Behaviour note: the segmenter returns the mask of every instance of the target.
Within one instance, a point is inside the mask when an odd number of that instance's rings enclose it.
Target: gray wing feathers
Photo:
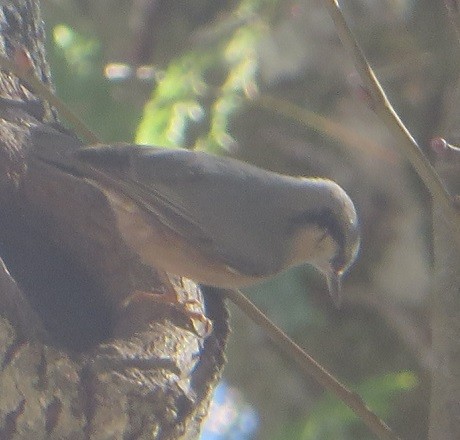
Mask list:
[[[114,157],[114,150],[128,158],[129,170],[125,169],[122,178],[111,179],[111,184],[135,199],[145,210],[154,215],[167,227],[190,241],[208,255],[220,258],[222,262],[241,273],[249,275],[258,275],[276,272],[280,269],[283,257],[283,249],[273,249],[274,243],[279,244],[282,240],[273,240],[274,234],[279,234],[284,225],[281,220],[274,218],[271,206],[267,205],[266,185],[257,184],[259,179],[266,179],[266,175],[256,168],[228,159],[211,156],[204,153],[181,150],[172,150],[123,145],[118,147],[91,147],[83,149],[81,156],[96,172],[103,173],[103,156],[111,151],[110,157]],[[239,231],[239,236],[235,238],[235,231]],[[91,155],[101,160],[92,160]],[[261,219],[266,219],[265,225]]]

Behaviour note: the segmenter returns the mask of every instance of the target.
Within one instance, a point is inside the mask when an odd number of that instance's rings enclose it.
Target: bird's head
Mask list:
[[[292,252],[291,256],[294,263],[307,262],[314,266],[323,273],[326,277],[330,294],[336,306],[341,304],[341,280],[343,275],[355,261],[358,253],[360,242],[359,224],[354,204],[344,190],[334,182],[324,179],[302,179],[307,195],[299,213],[292,218],[290,227],[294,230],[291,248]]]

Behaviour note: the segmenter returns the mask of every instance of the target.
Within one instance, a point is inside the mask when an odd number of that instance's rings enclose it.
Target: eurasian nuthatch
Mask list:
[[[359,245],[359,230],[356,212],[352,201],[340,186],[328,179],[291,177],[260,169],[240,161],[195,151],[120,144],[88,146],[77,150],[60,165],[59,160],[54,161],[57,166],[62,165],[91,180],[105,193],[115,212],[119,229],[124,240],[140,257],[144,263],[173,274],[189,278],[199,283],[216,287],[237,288],[257,283],[289,268],[309,262],[326,276],[330,293],[336,305],[340,303],[341,277],[356,258]],[[75,143],[75,138],[60,132],[61,142]],[[34,151],[35,155],[41,156],[40,151]]]

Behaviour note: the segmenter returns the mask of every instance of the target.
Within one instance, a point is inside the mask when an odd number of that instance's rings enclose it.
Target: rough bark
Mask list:
[[[39,124],[54,122],[54,111],[42,102],[43,114],[32,111],[34,95],[12,74],[0,71],[0,93],[2,97],[19,101],[23,106],[0,105],[0,255],[4,262],[0,270],[0,439],[191,439],[197,437],[202,421],[207,412],[212,391],[220,376],[228,330],[226,309],[218,296],[209,295],[206,299],[206,313],[213,323],[213,332],[205,339],[200,322],[193,324],[183,312],[169,305],[134,303],[124,308],[123,301],[135,290],[161,286],[154,269],[143,266],[118,235],[113,213],[102,193],[87,181],[35,162],[28,158],[33,127]],[[37,0],[15,0],[0,3],[0,52],[11,58],[19,46],[30,52],[36,74],[46,83],[51,83],[44,51],[44,33]],[[204,304],[200,288],[187,280],[173,279],[180,296]]]

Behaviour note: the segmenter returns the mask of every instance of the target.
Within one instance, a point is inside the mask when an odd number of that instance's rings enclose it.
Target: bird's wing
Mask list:
[[[86,163],[95,179],[101,181],[134,200],[140,207],[170,230],[179,235],[208,256],[220,259],[222,263],[239,273],[254,276],[267,274],[278,270],[279,262],[274,260],[280,253],[270,248],[270,234],[263,235],[266,227],[244,210],[251,201],[247,200],[243,206],[239,207],[237,201],[244,197],[234,179],[240,179],[239,172],[248,178],[248,170],[242,172],[240,164],[185,150],[171,150],[124,145],[88,147],[76,153]],[[117,155],[131,161],[128,167],[125,160],[119,160],[119,164],[124,164],[117,173],[109,172],[110,160],[114,161]],[[235,237],[236,230],[239,236]]]
[[[150,215],[152,215],[170,230],[184,237],[204,242],[206,238],[206,233],[200,226],[184,208],[172,202],[158,191],[150,186],[146,186],[137,181],[125,176],[120,176],[114,177],[100,169],[93,166],[88,166],[89,173],[95,180],[107,185],[116,190],[120,191],[127,197],[136,202],[141,209]]]

